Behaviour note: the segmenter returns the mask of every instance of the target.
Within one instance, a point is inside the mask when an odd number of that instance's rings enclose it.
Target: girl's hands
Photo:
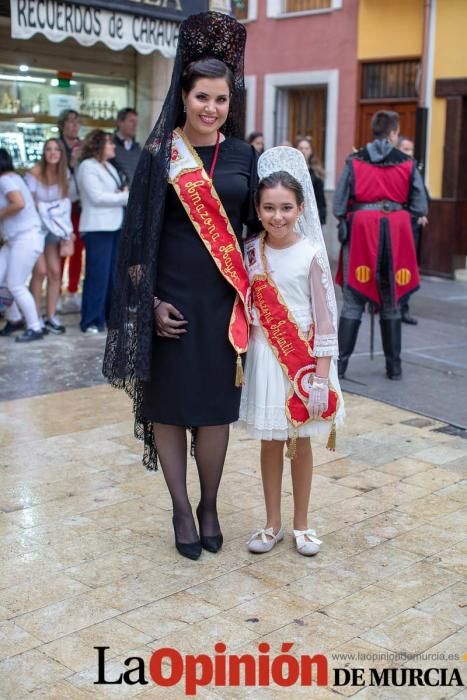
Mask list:
[[[310,385],[308,407],[311,418],[319,418],[326,410],[328,406],[329,393],[328,380],[327,378],[320,377],[315,375],[312,384]]]
[[[183,315],[171,304],[166,302],[160,301],[154,311],[156,327],[156,334],[161,337],[177,339],[181,337],[180,336],[188,331],[182,327],[187,324],[187,321],[183,319]]]

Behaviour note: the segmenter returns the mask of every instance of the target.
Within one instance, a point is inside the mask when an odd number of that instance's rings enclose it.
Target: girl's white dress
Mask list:
[[[339,407],[336,418],[336,425],[342,423],[344,415],[344,404],[337,377],[335,362],[338,356],[337,327],[334,292],[329,276],[324,272],[312,243],[308,238],[303,238],[286,249],[274,249],[265,244],[265,253],[269,272],[296,322],[303,331],[308,333],[313,319],[315,326],[314,356],[332,356],[330,382],[339,394]],[[253,308],[253,321],[244,374],[244,379],[240,407],[239,425],[244,428],[251,437],[264,440],[285,440],[293,435],[294,430],[285,413],[285,405],[290,387],[290,383],[268,343],[259,324],[256,313]],[[298,437],[306,437],[320,433],[329,434],[330,422],[317,419],[309,422],[298,428]]]

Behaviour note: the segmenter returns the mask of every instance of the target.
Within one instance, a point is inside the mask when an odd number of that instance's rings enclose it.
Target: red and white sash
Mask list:
[[[239,386],[243,380],[241,356],[247,349],[249,334],[249,312],[250,294],[248,276],[245,269],[241,249],[225,210],[212,182],[195,150],[188,141],[182,130],[178,128],[173,133],[169,181],[173,186],[189,218],[223,277],[237,292],[234,303],[228,331],[229,340],[237,354],[237,369],[235,385]]]
[[[267,262],[264,251],[264,233],[246,243],[246,262],[252,293],[252,301],[265,336],[278,361],[290,382],[290,389],[286,404],[286,414],[292,425],[296,428],[308,422],[310,418],[308,407],[310,381],[316,370],[316,358],[313,353],[314,325],[312,324],[307,338],[296,322],[286,305],[276,285],[268,272]],[[320,419],[332,421],[334,430],[334,421],[339,402],[338,393],[330,386],[328,406]],[[332,449],[332,438],[327,445]]]

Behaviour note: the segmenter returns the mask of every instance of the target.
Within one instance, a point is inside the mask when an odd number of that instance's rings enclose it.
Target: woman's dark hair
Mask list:
[[[99,129],[95,129],[86,135],[82,146],[80,158],[81,161],[91,158],[94,158],[98,160],[102,160],[104,150],[106,142],[111,138],[111,134]]]
[[[249,134],[246,140],[247,140],[247,143],[251,145],[254,140],[259,137],[263,137],[263,133],[258,131],[259,132],[253,132]]]
[[[181,84],[182,90],[186,93],[190,92],[198,79],[204,78],[213,79],[220,78],[225,79],[229,87],[230,92],[234,92],[235,82],[233,73],[223,61],[215,58],[204,58],[199,60],[189,63],[183,72],[181,79]]]
[[[9,152],[5,148],[0,148],[0,174],[8,172],[14,172],[15,170],[13,163],[12,158]]]
[[[273,189],[279,186],[281,186],[293,192],[295,195],[298,207],[304,202],[304,195],[302,187],[298,180],[285,171],[277,171],[260,180],[255,195],[256,204],[259,206],[262,192],[267,189]]]

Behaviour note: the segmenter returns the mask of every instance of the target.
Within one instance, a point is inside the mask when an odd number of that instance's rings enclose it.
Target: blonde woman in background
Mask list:
[[[46,318],[42,322],[44,332],[62,334],[66,330],[56,316],[57,304],[60,295],[61,279],[61,262],[60,249],[61,241],[72,237],[71,210],[71,203],[62,202],[77,196],[70,176],[64,146],[58,139],[51,138],[46,141],[41,159],[25,176],[26,182],[42,217],[43,232],[45,236],[45,248],[34,268],[31,283],[31,290],[35,300],[39,316],[43,283],[47,277],[47,309]]]

